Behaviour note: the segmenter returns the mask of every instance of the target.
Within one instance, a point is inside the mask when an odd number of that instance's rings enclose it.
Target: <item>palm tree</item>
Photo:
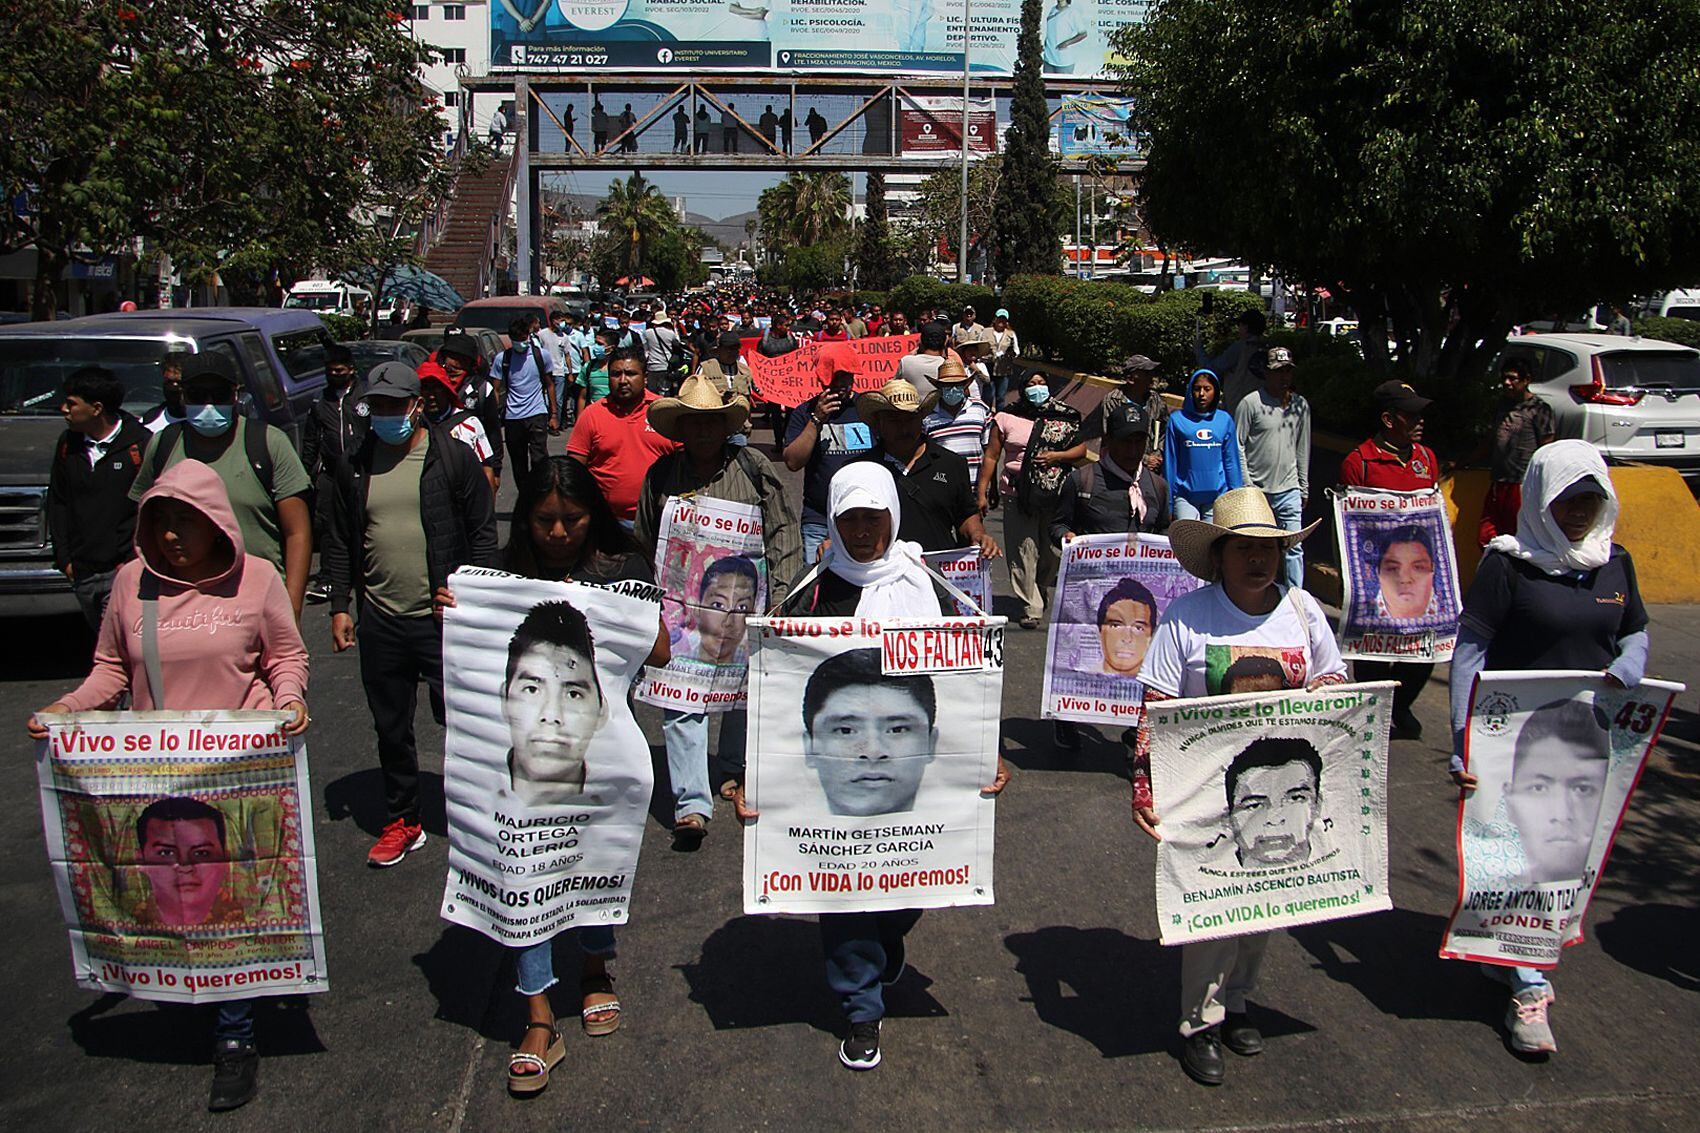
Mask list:
[[[643,268],[645,253],[678,221],[671,207],[655,186],[644,179],[641,173],[634,172],[625,182],[611,182],[606,198],[596,207],[601,229],[617,240],[617,258],[621,271],[629,278],[635,278]]]
[[[797,244],[810,247],[848,228],[851,199],[851,185],[848,176],[835,172],[793,173],[778,185],[763,193],[764,199],[771,193],[771,210],[785,235]]]

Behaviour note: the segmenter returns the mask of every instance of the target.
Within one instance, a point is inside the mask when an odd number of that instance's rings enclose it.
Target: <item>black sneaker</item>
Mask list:
[[[878,1019],[870,1022],[851,1023],[847,1037],[840,1044],[839,1059],[845,1066],[854,1070],[871,1070],[879,1065],[881,1057],[879,1043],[881,1023]]]
[[[1054,743],[1059,750],[1070,751],[1079,751],[1082,746],[1078,727],[1072,722],[1059,720],[1054,722]]]
[[[1222,1044],[1240,1056],[1253,1056],[1262,1052],[1264,1048],[1264,1042],[1260,1031],[1250,1016],[1248,1003],[1246,1012],[1227,1012],[1220,1029]]]
[[[208,1107],[211,1112],[222,1112],[237,1109],[253,1099],[257,1092],[258,1056],[254,1043],[237,1040],[220,1040],[215,1047],[214,1060],[214,1073],[209,1096]]]
[[[1184,1071],[1196,1082],[1209,1086],[1219,1086],[1224,1080],[1224,1062],[1217,1028],[1212,1027],[1183,1038],[1181,1062]]]
[[[890,986],[896,984],[902,977],[906,969],[906,950],[902,939],[885,947],[886,963],[881,975],[881,985]]]

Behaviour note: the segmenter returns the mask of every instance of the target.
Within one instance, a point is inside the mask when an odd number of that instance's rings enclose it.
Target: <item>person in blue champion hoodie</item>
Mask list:
[[[1171,487],[1174,518],[1212,520],[1214,502],[1221,493],[1245,486],[1244,466],[1232,416],[1220,408],[1220,382],[1216,374],[1207,368],[1193,371],[1182,410],[1169,416],[1165,433],[1165,468]]]

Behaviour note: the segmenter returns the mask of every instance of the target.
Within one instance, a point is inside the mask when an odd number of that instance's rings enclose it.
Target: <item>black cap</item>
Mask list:
[[[1396,380],[1382,383],[1375,388],[1373,395],[1380,412],[1395,411],[1421,414],[1432,404],[1432,400],[1421,396],[1408,384]]]
[[[1105,433],[1106,439],[1119,440],[1134,435],[1149,437],[1150,425],[1150,416],[1143,406],[1130,402],[1124,402],[1113,410],[1108,416]]]
[[[242,383],[241,375],[233,358],[222,350],[193,354],[184,359],[182,365],[182,379],[185,385],[198,381],[220,380],[234,387],[240,387]]]
[[[949,333],[948,325],[935,321],[921,327],[919,344],[922,349],[931,350],[940,350],[945,348]]]
[[[476,340],[470,335],[463,333],[445,333],[437,352],[439,356],[447,355],[459,358],[466,362],[469,367],[476,368],[482,359]]]
[[[422,383],[416,370],[404,363],[397,361],[381,363],[370,372],[364,393],[365,397],[380,396],[410,398],[420,396]]]
[[[1123,360],[1119,368],[1119,375],[1124,378],[1130,378],[1136,374],[1155,371],[1160,367],[1158,362],[1142,354],[1133,354]]]
[[[719,349],[741,349],[742,339],[737,333],[728,331],[718,336],[717,345]]]

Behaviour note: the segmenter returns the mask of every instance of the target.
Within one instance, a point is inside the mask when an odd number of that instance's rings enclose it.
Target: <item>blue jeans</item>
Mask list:
[[[523,995],[538,995],[544,993],[557,982],[554,972],[553,957],[553,941],[569,936],[575,938],[582,953],[588,956],[597,956],[606,960],[613,959],[616,953],[614,931],[611,925],[587,925],[580,927],[567,929],[548,940],[540,941],[515,949],[516,991]]]
[[[888,952],[898,946],[922,916],[922,909],[905,909],[892,911],[831,914],[821,914],[819,918],[821,940],[829,987],[839,998],[847,1022],[858,1023],[880,1020],[884,1013],[881,977],[887,964]]]
[[[1177,494],[1172,501],[1172,519],[1200,519],[1208,522],[1213,521],[1213,503],[1201,509],[1191,501]]]
[[[812,564],[818,560],[821,544],[829,538],[828,528],[825,523],[804,520],[801,525],[803,552],[805,564]]]
[[[1547,974],[1541,970],[1528,967],[1512,967],[1481,963],[1480,968],[1487,977],[1510,988],[1513,994],[1532,988],[1546,988],[1550,992],[1551,986],[1547,978]]]
[[[669,775],[675,800],[675,820],[694,813],[709,819],[713,812],[708,756],[709,714],[666,709],[663,713],[663,733],[667,754]],[[722,719],[717,761],[721,771],[740,778],[744,772],[747,711],[737,710],[720,714]]]
[[[1295,488],[1285,491],[1265,494],[1278,525],[1284,530],[1296,531],[1303,527],[1303,498],[1299,490]],[[1303,588],[1303,549],[1296,543],[1285,552],[1284,568],[1287,583],[1294,588]]]
[[[213,1033],[215,1042],[234,1041],[252,1044],[255,1036],[254,1012],[254,999],[219,1001]]]

